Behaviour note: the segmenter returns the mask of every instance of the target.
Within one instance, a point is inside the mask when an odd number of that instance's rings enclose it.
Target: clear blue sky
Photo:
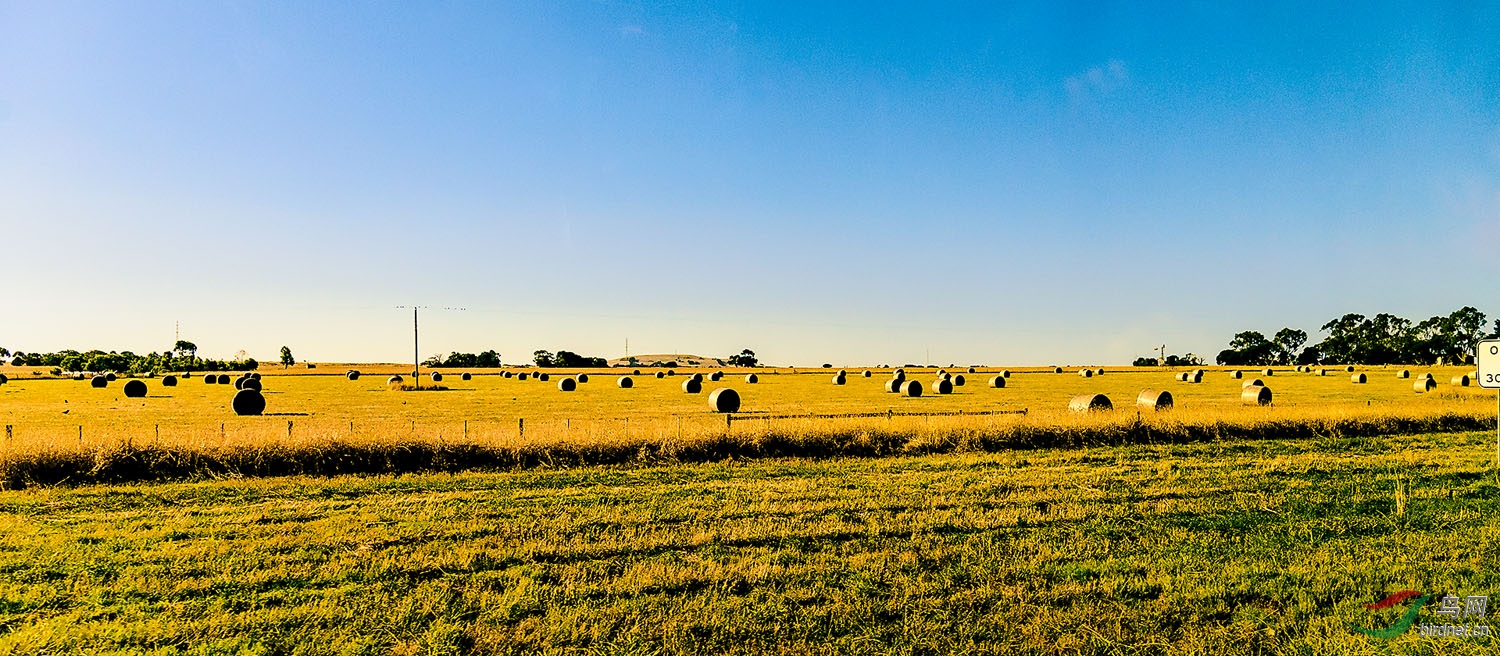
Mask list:
[[[543,347],[603,356],[678,351],[722,356],[749,347],[774,364],[943,362],[1120,364],[1165,343],[1171,352],[1217,353],[1239,329],[1316,328],[1344,312],[1390,312],[1418,320],[1469,305],[1500,315],[1500,6],[1290,3],[890,5],[759,3],[477,2],[473,3],[1,2],[0,7],[0,228],[5,295],[0,307],[0,346],[34,351],[93,347],[150,351],[171,346],[174,320],[205,355],[274,358],[281,344],[311,360],[396,360],[410,357],[408,303],[469,308],[425,315],[422,354],[495,348],[512,363]]]

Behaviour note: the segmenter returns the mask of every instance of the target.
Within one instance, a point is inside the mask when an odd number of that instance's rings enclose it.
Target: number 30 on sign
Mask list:
[[[1476,352],[1477,372],[1478,382],[1481,387],[1487,388],[1500,389],[1500,340],[1486,340],[1478,342]]]

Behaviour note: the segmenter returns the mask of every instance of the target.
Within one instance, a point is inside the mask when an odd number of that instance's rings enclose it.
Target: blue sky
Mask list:
[[[1239,329],[1316,328],[1344,312],[1391,312],[1417,320],[1470,304],[1499,315],[1500,207],[1500,14],[1493,6],[1383,5],[1323,9],[1303,3],[916,5],[765,3],[93,3],[0,2],[0,221],[7,283],[0,346],[30,350],[95,347],[149,351],[170,346],[175,321],[205,355],[273,358],[283,343],[302,359],[367,361],[409,358],[409,316],[394,305],[425,304],[423,353],[498,349],[507,361],[525,361],[536,348],[602,355],[680,351],[722,356],[749,347],[774,364],[963,363],[1122,364],[1165,343],[1171,352],[1217,353]]]

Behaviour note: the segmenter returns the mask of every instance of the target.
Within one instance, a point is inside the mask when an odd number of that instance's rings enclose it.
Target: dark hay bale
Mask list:
[[[1099,368],[1095,370],[1095,374],[1096,376],[1100,376],[1104,375],[1105,371],[1103,368]]]
[[[1008,370],[1002,370],[999,375],[1004,378],[1008,378],[1011,376],[1011,372]]]
[[[123,390],[126,397],[135,398],[144,398],[147,394],[147,388],[146,383],[140,380],[131,380],[124,384]]]
[[[1424,393],[1436,389],[1438,385],[1437,385],[1436,381],[1430,378],[1419,378],[1413,382],[1413,389],[1419,393]]]
[[[357,381],[361,375],[359,371],[355,370],[349,370],[345,375],[347,380],[353,381]]]
[[[754,384],[758,383],[758,376],[754,373],[750,373],[745,376],[745,382],[749,384]]]
[[[117,375],[113,372],[109,372],[105,374],[105,376],[108,382],[113,382],[117,380]]]
[[[1053,369],[1053,373],[1055,374],[1059,374],[1063,373],[1063,369],[1060,367],[1054,366]]]
[[[576,377],[578,383],[582,384],[588,382],[589,378],[588,374],[584,373],[579,373]]]
[[[1409,378],[1411,374],[1409,370],[1403,369],[1403,370],[1398,371],[1396,378],[1401,379],[1405,379]]]
[[[504,378],[508,379],[513,377],[514,373],[510,371],[506,371],[502,373],[503,378]]]
[[[1254,386],[1264,386],[1264,382],[1260,379],[1252,379],[1242,383],[1242,389]]]
[[[1423,373],[1418,377],[1429,380],[1434,380],[1434,375],[1430,373]]]
[[[247,376],[241,376],[233,379],[233,386],[238,390],[243,389],[243,385],[245,381],[250,380]]]
[[[172,375],[165,375],[162,379],[161,384],[165,387],[174,387],[178,385],[178,380],[176,376]]]
[[[1112,403],[1108,397],[1102,394],[1084,394],[1073,397],[1069,403],[1069,409],[1074,412],[1085,412],[1108,411],[1113,409]]]
[[[1142,409],[1157,411],[1164,410],[1170,410],[1173,406],[1173,398],[1170,392],[1150,389],[1144,389],[1138,394],[1137,401],[1137,406]]]
[[[1357,373],[1351,376],[1351,382],[1355,384],[1363,384],[1367,382],[1367,376],[1363,373]]]
[[[900,383],[905,381],[905,373],[901,370],[897,369],[892,375],[892,380],[894,381],[899,385]]]
[[[1077,373],[1082,377],[1087,378],[1091,378],[1095,373],[1090,369],[1081,369]]]
[[[665,377],[665,373],[659,371],[655,373],[655,377],[659,379],[660,379]]]
[[[266,406],[266,400],[259,390],[243,389],[235,394],[232,403],[232,407],[235,414],[243,416],[252,416],[262,414]]]
[[[1175,375],[1175,380],[1182,382],[1186,382],[1190,376],[1190,372],[1180,372]]]
[[[90,383],[92,388],[103,388],[107,387],[109,380],[106,376],[98,375],[92,377]]]
[[[703,374],[699,373],[695,373],[690,376],[691,380],[693,380],[701,384],[704,380]]]
[[[1451,385],[1459,387],[1466,387],[1470,386],[1471,380],[1467,374],[1456,376],[1451,379]]]
[[[541,382],[546,382],[550,380],[550,374],[546,373],[540,373],[535,376],[536,380],[543,381]]]
[[[1190,375],[1186,378],[1186,382],[1197,384],[1202,382],[1203,374],[1202,370],[1196,370],[1190,373]]]
[[[671,370],[669,369],[666,373],[667,376],[674,376],[676,375],[675,370]]]
[[[954,386],[951,380],[939,378],[934,382],[932,387],[934,392],[938,394],[952,394]]]
[[[261,374],[257,372],[253,372],[246,374],[250,379],[251,378],[259,380],[261,378]]]
[[[432,382],[442,382],[444,376],[439,372],[434,371],[429,374],[429,377]]]
[[[517,375],[517,380],[522,381],[528,380],[528,373],[522,372]]]
[[[1004,388],[1006,385],[1006,379],[1002,376],[997,375],[989,379],[988,383],[991,388]]]
[[[617,385],[619,388],[628,389],[633,387],[633,379],[629,376],[620,376],[617,380]]]
[[[690,377],[682,382],[681,387],[684,392],[690,394],[696,394],[701,392],[702,388],[701,380],[700,381]]]
[[[472,381],[472,374],[469,372],[463,372],[460,377],[461,381]]]
[[[736,391],[730,388],[720,388],[713,391],[708,397],[708,402],[709,408],[715,412],[722,413],[731,413],[739,410],[741,403],[740,398]]]
[[[262,382],[258,379],[251,378],[243,381],[238,389],[245,390],[249,390],[262,391]]]
[[[217,377],[217,384],[223,385],[227,385],[231,383],[231,377],[227,374],[219,374]]]
[[[205,384],[217,384],[217,377],[213,375],[206,375],[202,377]]]
[[[1319,369],[1317,373],[1317,375],[1322,376],[1326,376],[1329,370],[1325,369]]]
[[[955,387],[960,387],[965,386],[966,380],[963,374],[953,376],[952,382]]]
[[[908,380],[900,384],[900,391],[903,396],[915,398],[922,396],[923,388],[919,382],[914,380]]]
[[[884,385],[885,391],[889,393],[897,393],[901,391],[900,388],[904,381],[899,379],[893,378],[886,381]]]
[[[1345,370],[1347,372],[1351,373],[1355,371],[1355,367],[1352,365],[1346,365]]]
[[[866,378],[870,378],[872,376],[872,372],[869,370],[863,370],[861,375]]]
[[[1243,374],[1240,370],[1235,370],[1229,372],[1230,377],[1234,379],[1243,379]]]
[[[1274,375],[1274,369],[1267,368],[1262,371],[1262,375],[1269,377]]]
[[[1241,398],[1242,403],[1246,405],[1255,405],[1259,406],[1270,405],[1272,402],[1272,393],[1270,389],[1262,385],[1251,385],[1243,388]]]
[[[903,368],[897,368],[892,371],[892,377],[900,376],[904,380],[905,372]]]
[[[710,374],[709,379],[711,381],[717,382],[721,380],[723,375],[721,371],[716,371]]]
[[[564,392],[571,392],[576,390],[577,382],[574,378],[568,377],[559,378],[557,385],[558,390]]]
[[[405,381],[401,375],[394,375],[389,377],[386,381],[387,385],[398,385],[403,383]]]
[[[938,373],[938,379],[950,381],[952,380],[952,374],[945,371]]]
[[[966,371],[966,373],[972,374],[977,372],[975,367],[968,367]]]
[[[838,374],[833,376],[831,380],[834,385],[846,385],[846,377],[842,374]]]
[[[633,369],[632,375],[637,376],[641,375],[641,370],[637,369]]]

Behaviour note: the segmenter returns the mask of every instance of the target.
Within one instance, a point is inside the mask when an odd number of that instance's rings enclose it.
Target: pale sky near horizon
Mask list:
[[[1424,318],[1471,305],[1500,316],[1500,5],[1414,3],[1322,8],[1315,3],[1071,4],[688,3],[570,2],[442,3],[0,2],[0,229],[6,293],[0,307],[0,346],[28,351],[98,348],[146,352],[171,346],[175,321],[205,356],[273,359],[284,344],[303,360],[402,361],[411,356],[409,303],[425,305],[422,354],[498,349],[506,362],[526,362],[537,348],[603,356],[680,351],[720,357],[748,347],[773,364],[980,363],[1009,364],[1124,364],[1158,347],[1213,357],[1238,330],[1307,329],[1349,312]]]

